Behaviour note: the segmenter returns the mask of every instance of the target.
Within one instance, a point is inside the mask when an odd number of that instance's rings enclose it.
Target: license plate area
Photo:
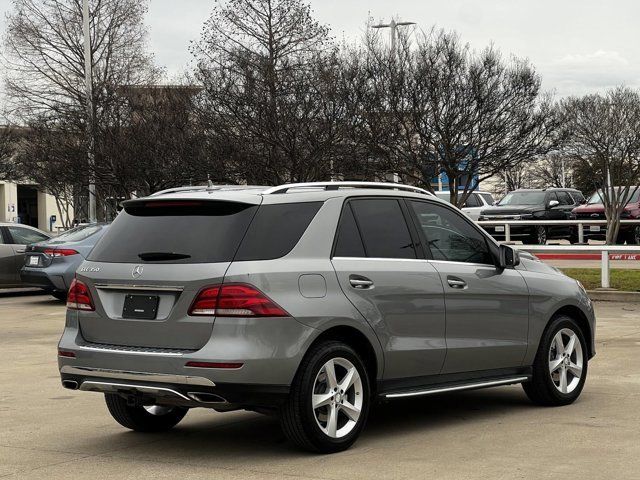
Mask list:
[[[125,296],[122,317],[126,319],[137,319],[154,320],[157,318],[157,314],[159,301],[159,297],[150,295],[133,295],[129,294]]]
[[[589,231],[592,232],[600,232],[601,228],[599,225],[592,225],[589,227]]]
[[[39,266],[39,256],[33,255],[28,257],[28,266]]]
[[[505,232],[505,227],[503,226],[495,226],[495,232],[501,232],[499,233]]]

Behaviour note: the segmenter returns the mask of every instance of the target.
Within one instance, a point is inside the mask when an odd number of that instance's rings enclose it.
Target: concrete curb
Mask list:
[[[587,292],[592,301],[626,302],[629,303],[640,303],[640,292],[626,291],[604,290],[590,290]]]

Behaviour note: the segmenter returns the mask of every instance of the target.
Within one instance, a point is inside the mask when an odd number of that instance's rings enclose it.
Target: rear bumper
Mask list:
[[[66,291],[68,290],[68,286],[65,282],[64,277],[60,274],[50,274],[47,270],[40,268],[33,268],[23,267],[20,273],[21,280],[25,285],[37,287],[49,290]]]
[[[77,367],[66,365],[61,368],[61,380],[64,387],[68,389],[106,393],[112,393],[134,398],[142,403],[150,402],[189,407],[204,407],[222,410],[231,410],[241,408],[261,408],[270,409],[279,407],[285,401],[289,391],[289,386],[281,385],[215,384],[208,378],[189,375],[149,374],[137,372],[99,369],[87,367]]]
[[[206,406],[219,409],[275,407],[285,399],[294,376],[307,348],[320,332],[291,318],[248,319],[240,318],[216,318],[209,342],[198,351],[123,347],[98,345],[87,342],[78,327],[77,313],[69,310],[65,330],[59,344],[59,349],[75,353],[75,358],[58,356],[61,378],[65,386],[82,390],[120,393],[124,395],[155,399],[159,402],[189,406]],[[241,368],[198,368],[185,366],[188,361],[242,363]],[[205,394],[222,398],[222,402],[201,402],[192,394]]]

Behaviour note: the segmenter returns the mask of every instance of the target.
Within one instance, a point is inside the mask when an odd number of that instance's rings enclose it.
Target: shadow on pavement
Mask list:
[[[132,440],[132,436],[140,436],[141,443],[134,447],[123,447],[118,456],[150,460],[167,460],[167,456],[175,457],[176,461],[195,461],[208,459],[213,462],[237,462],[238,455],[250,455],[252,460],[303,457],[309,455],[295,449],[285,438],[280,429],[277,418],[251,413],[241,413],[226,420],[224,415],[212,414],[211,418],[193,422],[186,421],[171,432],[156,435],[136,434],[124,431],[113,436],[109,443],[115,446],[126,436],[127,441]],[[368,424],[362,435],[360,443],[356,443],[355,450],[365,442],[396,439],[401,436],[422,431],[444,430],[465,421],[489,418],[499,424],[509,416],[521,410],[535,408],[519,389],[466,392],[428,397],[396,400],[376,405],[370,413]]]
[[[0,289],[0,298],[26,297],[31,296],[38,296],[47,295],[49,293],[41,289],[35,288],[18,288],[14,289]]]

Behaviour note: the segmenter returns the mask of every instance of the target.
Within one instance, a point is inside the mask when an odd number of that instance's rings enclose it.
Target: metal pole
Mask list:
[[[389,25],[390,29],[391,37],[391,47],[392,57],[395,61],[396,59],[397,54],[396,45],[396,39],[397,25],[394,19],[392,19]]]
[[[610,282],[609,259],[609,255],[608,251],[601,251],[601,288],[610,288]]]
[[[578,226],[578,243],[580,244],[584,244],[584,227],[582,223],[581,222]]]
[[[565,188],[566,188],[566,183],[565,164],[565,160],[563,157],[561,161],[562,177],[562,187]]]
[[[94,150],[95,152],[93,95],[92,74],[92,63],[89,6],[88,0],[83,0],[83,24],[84,46],[85,74],[87,119],[87,148],[89,172],[89,204],[88,208],[89,222],[97,222],[96,207],[95,172],[94,170],[95,164]]]

